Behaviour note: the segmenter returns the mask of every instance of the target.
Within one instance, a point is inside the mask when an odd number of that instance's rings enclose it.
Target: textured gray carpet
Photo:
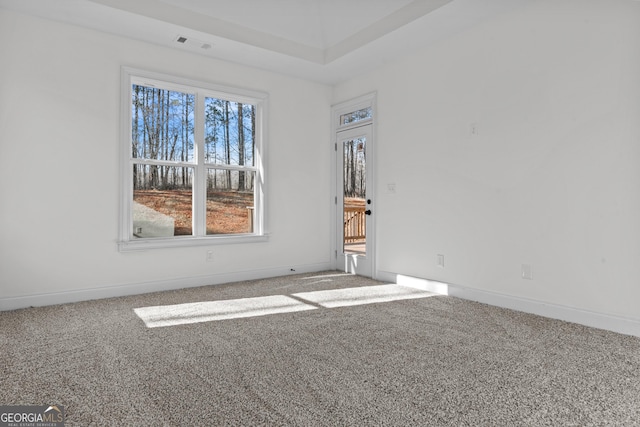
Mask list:
[[[294,294],[330,289],[380,285],[368,279],[328,272],[319,277],[303,275],[0,313],[0,404],[58,404],[66,407],[68,426],[151,426],[294,425],[298,426],[417,425],[529,425],[533,426],[640,425],[640,339],[443,296],[331,308],[316,306],[309,310],[150,328],[135,314],[134,309],[152,306]]]

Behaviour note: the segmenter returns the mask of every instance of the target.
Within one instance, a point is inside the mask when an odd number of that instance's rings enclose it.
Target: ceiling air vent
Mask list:
[[[213,47],[213,43],[206,42],[189,37],[190,38],[180,35],[175,37],[174,41],[194,51],[204,50],[208,50]]]

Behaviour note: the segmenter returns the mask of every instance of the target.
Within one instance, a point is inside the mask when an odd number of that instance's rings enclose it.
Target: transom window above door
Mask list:
[[[340,120],[338,125],[343,126],[349,125],[354,123],[373,119],[373,111],[371,106],[340,115]]]

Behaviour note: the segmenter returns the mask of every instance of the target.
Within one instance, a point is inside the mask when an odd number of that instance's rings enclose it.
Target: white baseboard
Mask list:
[[[324,271],[332,269],[330,263],[322,263],[285,267],[279,267],[224,273],[209,275],[128,284],[60,292],[4,298],[0,298],[0,311],[12,310],[30,307],[44,306],[131,295],[142,294],[146,293],[228,283],[297,274]]]
[[[500,307],[538,315],[579,324],[595,328],[607,330],[623,334],[640,337],[640,319],[629,318],[601,313],[529,299],[475,289],[467,288],[455,285],[383,271],[378,271],[377,280],[396,283],[414,287],[439,294],[452,296]]]

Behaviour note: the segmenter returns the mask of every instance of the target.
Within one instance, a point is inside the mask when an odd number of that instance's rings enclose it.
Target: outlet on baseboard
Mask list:
[[[214,260],[214,256],[213,251],[209,250],[206,253],[206,261],[209,262],[213,262]]]
[[[533,278],[532,265],[528,264],[522,264],[522,278],[528,280],[533,280]]]

